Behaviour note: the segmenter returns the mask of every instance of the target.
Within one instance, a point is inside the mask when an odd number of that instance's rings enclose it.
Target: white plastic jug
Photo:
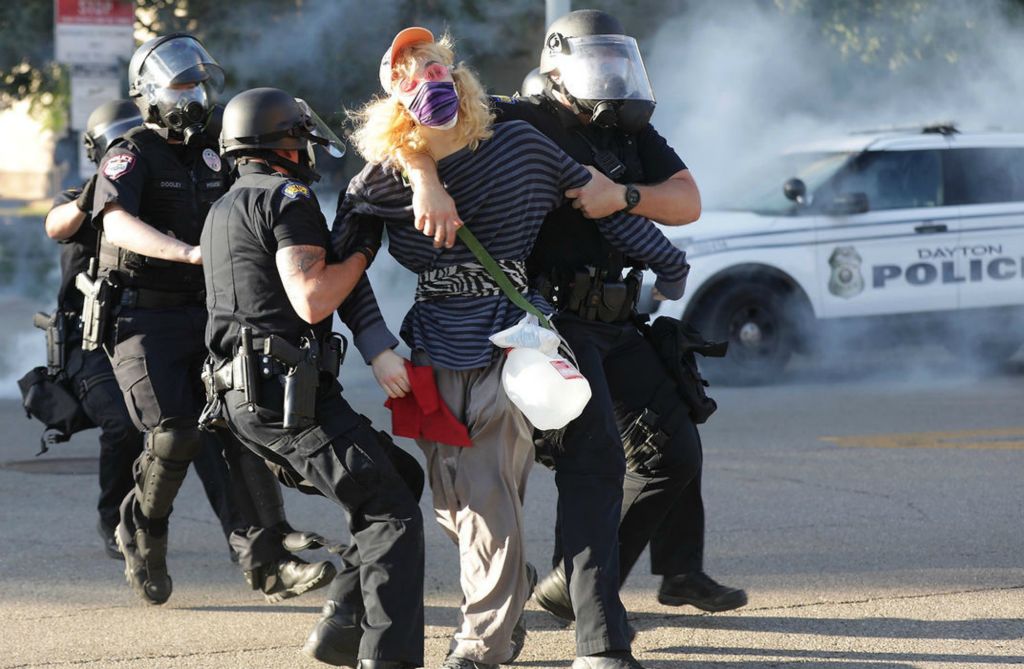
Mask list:
[[[588,381],[568,360],[559,356],[552,357],[534,348],[512,348],[508,352],[502,375],[502,384],[510,399],[523,413],[535,428],[544,430],[559,429],[581,414],[591,396],[591,391]]]

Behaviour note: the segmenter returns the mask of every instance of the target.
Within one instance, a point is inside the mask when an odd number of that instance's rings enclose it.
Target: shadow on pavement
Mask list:
[[[690,616],[674,618],[666,626],[708,629],[830,636],[906,639],[1018,640],[1024,638],[1020,619],[944,620],[922,620],[899,618],[824,618],[741,616],[715,616]],[[658,619],[637,614],[638,629],[642,629],[646,622]]]
[[[692,647],[678,646],[651,650],[647,653],[658,653],[696,655],[701,656],[722,655],[758,657],[777,665],[777,658],[791,658],[797,661],[813,663],[814,667],[836,666],[849,667],[858,666],[850,662],[863,662],[862,666],[881,667],[910,667],[925,662],[937,662],[950,663],[956,666],[985,665],[1024,665],[1024,657],[977,654],[858,651],[833,651],[822,649],[783,649],[720,647]],[[663,666],[687,666],[675,660]],[[648,667],[660,666],[657,661],[644,661]],[[731,664],[726,665],[695,663],[701,666],[735,666]],[[829,660],[834,664],[824,664]],[[878,664],[887,662],[894,664]]]
[[[647,669],[751,669],[758,666],[773,667],[780,667],[779,662],[770,660],[759,661],[755,660],[733,661],[713,661],[695,660],[691,661],[675,659],[669,660],[651,660],[645,654],[641,660],[643,666]],[[827,661],[818,660],[811,665],[816,669],[913,669],[914,665],[903,663],[871,662]],[[552,664],[550,660],[538,660],[534,661],[519,661],[510,666],[551,668]],[[561,665],[567,666],[567,661]]]

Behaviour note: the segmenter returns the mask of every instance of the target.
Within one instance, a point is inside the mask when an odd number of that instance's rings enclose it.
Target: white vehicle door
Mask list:
[[[945,266],[921,255],[923,250],[939,244],[955,245],[958,232],[957,208],[944,207],[941,151],[936,149],[868,151],[854,158],[815,193],[811,207],[818,212],[816,243],[816,269],[822,297],[820,316],[826,318],[895,314],[956,309],[957,288],[954,282],[955,262]]]
[[[956,260],[960,308],[998,307],[1024,304],[1024,171],[1024,147],[1005,147],[954,148],[945,153],[947,196],[951,202],[960,205],[961,231],[958,243],[950,248],[940,248],[934,250]]]

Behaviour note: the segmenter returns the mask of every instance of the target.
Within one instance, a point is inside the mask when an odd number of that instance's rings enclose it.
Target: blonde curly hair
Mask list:
[[[360,109],[349,114],[355,126],[350,138],[358,151],[369,163],[401,166],[402,156],[427,152],[426,143],[420,132],[420,127],[405,106],[394,96],[378,95]],[[491,137],[494,118],[486,92],[476,75],[463,63],[454,64],[454,42],[447,32],[438,42],[415,44],[399,53],[393,67],[400,77],[411,76],[416,69],[418,60],[435,60],[449,67],[459,99],[458,120],[450,132],[455,133],[460,144],[468,145],[474,151],[480,142]]]

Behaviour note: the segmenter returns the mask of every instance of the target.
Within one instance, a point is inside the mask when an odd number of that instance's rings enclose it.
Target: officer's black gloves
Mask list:
[[[367,268],[371,265],[379,251],[382,244],[384,225],[384,219],[375,216],[361,215],[356,218],[351,239],[351,247],[354,253],[361,253],[367,258]]]
[[[91,211],[93,204],[93,200],[97,175],[93,175],[85,184],[81,193],[75,202],[78,209],[82,212],[88,215]]]

